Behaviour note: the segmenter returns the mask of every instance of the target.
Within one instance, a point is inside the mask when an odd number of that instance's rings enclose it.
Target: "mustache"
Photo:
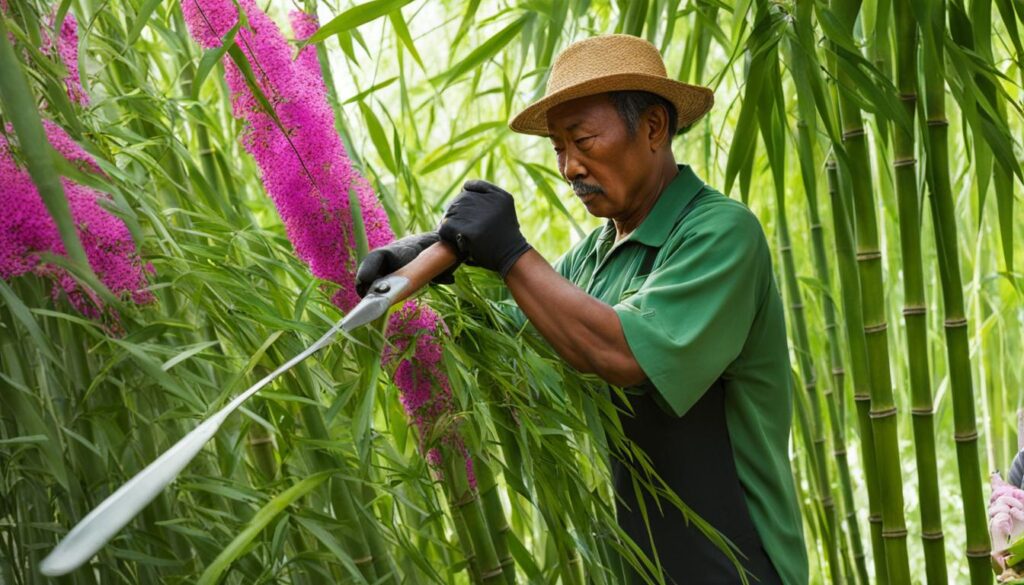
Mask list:
[[[584,182],[580,179],[573,179],[570,183],[574,192],[577,196],[581,196],[595,193],[600,194],[604,194],[605,192],[599,185],[592,185]]]

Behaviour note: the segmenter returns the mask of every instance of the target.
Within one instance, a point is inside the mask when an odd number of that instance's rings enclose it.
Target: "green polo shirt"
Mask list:
[[[617,245],[611,221],[572,247],[555,267],[561,274],[593,296],[613,306],[619,316],[628,345],[650,382],[645,384],[666,411],[682,417],[719,377],[725,390],[725,416],[739,478],[753,523],[766,551],[786,585],[807,584],[808,568],[799,508],[788,456],[793,399],[790,367],[782,302],[773,276],[770,252],[758,219],[744,205],[707,186],[684,164],[641,225]]]

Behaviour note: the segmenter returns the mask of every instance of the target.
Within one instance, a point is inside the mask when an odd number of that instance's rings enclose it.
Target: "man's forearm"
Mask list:
[[[557,273],[538,252],[530,250],[513,265],[506,277],[506,283],[518,305],[540,333],[569,364],[583,372],[596,374],[608,382],[616,385],[627,386],[638,384],[646,378],[628,346],[617,314],[611,306],[592,297]]]

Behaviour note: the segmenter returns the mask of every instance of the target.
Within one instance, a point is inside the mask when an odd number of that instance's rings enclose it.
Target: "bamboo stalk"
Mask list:
[[[510,529],[505,516],[496,479],[490,464],[481,457],[474,460],[474,470],[477,478],[478,488],[486,520],[490,529],[495,550],[507,585],[515,585],[516,580],[514,559],[511,555],[508,544],[508,533]]]
[[[463,458],[457,450],[444,449],[442,456],[444,460],[444,482],[449,499],[449,504],[453,512],[457,511],[465,525],[465,532],[475,556],[476,566],[478,573],[474,582],[485,584],[496,584],[505,582],[502,560],[498,558],[490,530],[483,512],[478,490],[471,489],[463,463]]]
[[[964,308],[963,291],[957,247],[958,237],[950,178],[948,146],[948,122],[945,111],[945,69],[941,39],[945,33],[945,1],[929,3],[928,21],[919,24],[927,31],[923,36],[925,53],[924,71],[928,143],[928,183],[944,308],[947,359],[949,368],[957,456],[966,530],[966,551],[973,585],[992,583],[992,573],[989,561],[991,549],[986,522],[985,501],[982,489],[975,410],[975,403],[969,356],[968,325]]]
[[[780,254],[782,258],[784,288],[793,325],[794,343],[802,379],[802,389],[807,395],[810,412],[801,418],[811,441],[810,446],[813,452],[811,459],[817,487],[819,504],[823,508],[825,523],[823,529],[830,573],[834,583],[844,582],[839,544],[837,512],[832,494],[827,465],[825,424],[818,394],[816,371],[811,356],[802,296],[798,284],[786,213],[784,181],[780,175],[785,161],[773,161],[773,167],[780,169],[775,182],[776,220]],[[766,123],[762,127],[766,144],[773,140],[766,132]]]
[[[850,196],[854,218],[858,270],[860,278],[862,315],[869,367],[871,398],[871,422],[874,432],[880,487],[886,496],[882,500],[882,534],[885,545],[888,578],[894,583],[910,583],[910,575],[906,527],[904,515],[903,485],[898,445],[897,422],[897,406],[894,399],[890,369],[881,257],[871,169],[865,131],[859,108],[843,87],[850,87],[852,83],[843,67],[837,67],[840,112],[843,132],[843,145],[849,158],[852,189],[846,195]],[[852,33],[861,2],[857,0],[832,0],[845,31]]]
[[[870,386],[866,344],[864,339],[860,285],[856,265],[852,230],[836,162],[831,158],[827,164],[827,172],[836,246],[838,272],[842,292],[841,296],[849,349],[854,397],[860,435],[861,454],[867,487],[869,507],[869,524],[871,535],[876,583],[883,585],[889,582],[882,531],[882,498],[873,429],[870,416]]]
[[[893,164],[898,204],[904,295],[904,319],[906,327],[906,349],[909,365],[914,438],[917,466],[922,536],[927,582],[934,585],[948,582],[945,560],[934,431],[934,409],[929,371],[926,304],[924,286],[919,218],[920,214],[916,181],[915,139],[912,128],[908,130],[893,123]],[[896,1],[895,14],[897,60],[896,80],[902,104],[909,120],[914,121],[917,98],[917,29],[908,4]]]
[[[837,331],[835,311],[829,269],[817,199],[817,180],[813,171],[815,165],[811,130],[806,123],[798,123],[798,147],[801,153],[801,169],[808,169],[803,175],[808,207],[815,270],[815,274],[822,286],[821,299],[833,383],[825,388],[825,396],[831,422],[833,456],[838,470],[846,522],[854,565],[856,570],[856,581],[868,584],[866,558],[858,524],[846,448],[845,411],[842,407],[844,402],[845,374]]]

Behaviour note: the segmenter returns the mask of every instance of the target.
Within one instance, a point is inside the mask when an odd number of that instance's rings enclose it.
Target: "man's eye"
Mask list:
[[[582,137],[575,140],[574,142],[579,146],[581,146],[585,144],[585,143],[589,143],[590,140],[594,138],[594,136],[585,136],[587,137]]]

